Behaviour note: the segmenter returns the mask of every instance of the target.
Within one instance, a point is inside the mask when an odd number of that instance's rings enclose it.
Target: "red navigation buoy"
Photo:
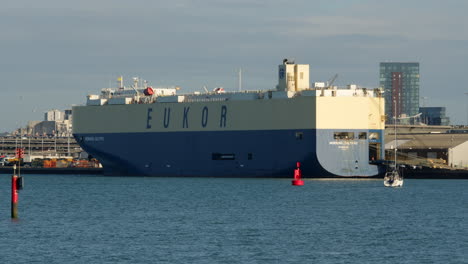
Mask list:
[[[12,187],[11,206],[11,218],[18,218],[18,206],[17,208],[18,200],[18,191],[17,186],[18,176],[16,175],[12,175]]]
[[[298,167],[294,170],[294,180],[292,180],[292,185],[296,186],[300,186],[304,185],[304,181],[301,179],[302,175],[302,173],[300,169],[300,162],[297,162],[296,166]]]

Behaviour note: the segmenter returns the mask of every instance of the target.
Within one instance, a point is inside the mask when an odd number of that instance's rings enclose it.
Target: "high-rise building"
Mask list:
[[[422,107],[421,106],[420,111],[422,114],[421,118],[422,122],[428,125],[437,125],[448,126],[450,123],[450,118],[446,116],[446,108],[444,107]]]
[[[415,62],[380,62],[380,86],[385,90],[385,110],[387,117],[387,123],[393,123],[393,117],[401,118],[402,117],[409,117],[417,115],[419,110],[419,63]]]

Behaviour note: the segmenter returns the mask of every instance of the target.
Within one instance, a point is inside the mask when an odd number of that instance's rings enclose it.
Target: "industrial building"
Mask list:
[[[59,136],[64,137],[71,136],[72,130],[72,115],[71,110],[62,111],[54,109],[49,111],[45,112],[43,121],[29,121],[25,128],[20,128],[12,134],[26,135],[39,136]]]
[[[386,133],[385,146],[387,159],[393,155],[395,147],[397,148],[397,158],[399,163],[432,167],[453,168],[468,168],[468,133],[463,133],[464,130],[454,130],[448,126],[422,126],[400,125],[396,126],[398,132],[396,141],[395,142],[394,125],[386,127]]]

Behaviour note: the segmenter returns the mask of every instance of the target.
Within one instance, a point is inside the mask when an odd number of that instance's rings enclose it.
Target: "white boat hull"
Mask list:
[[[397,171],[387,172],[384,178],[384,186],[389,187],[402,187],[403,185],[403,179],[399,174]]]
[[[403,180],[399,179],[398,180],[388,181],[384,181],[384,185],[387,187],[402,187],[403,185]]]

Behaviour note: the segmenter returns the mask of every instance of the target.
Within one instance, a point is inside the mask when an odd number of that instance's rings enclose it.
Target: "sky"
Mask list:
[[[98,94],[101,88],[114,86],[118,76],[123,75],[127,85],[136,76],[146,80],[153,86],[181,86],[181,93],[203,91],[203,85],[210,89],[221,86],[230,91],[238,90],[238,70],[242,67],[242,88],[248,90],[264,90],[274,88],[277,82],[277,67],[285,57],[302,64],[310,64],[310,81],[326,81],[338,74],[335,84],[341,86],[352,83],[369,88],[379,87],[379,62],[420,62],[420,91],[421,105],[446,107],[452,124],[468,124],[468,47],[468,0],[394,0],[390,1],[350,0],[272,0],[268,1],[238,0],[173,0],[169,1],[149,0],[82,0],[78,1],[50,0],[5,0],[0,3],[0,132],[12,131],[32,120],[43,120],[45,111],[53,109],[63,110],[85,103],[87,94]]]

